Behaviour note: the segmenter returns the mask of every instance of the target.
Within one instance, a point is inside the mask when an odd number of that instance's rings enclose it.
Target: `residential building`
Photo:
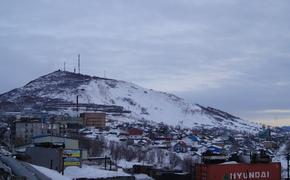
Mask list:
[[[12,132],[12,140],[16,146],[20,145],[29,144],[32,142],[32,138],[36,136],[48,135],[58,135],[60,132],[60,128],[59,124],[55,124],[45,123],[40,120],[41,119],[35,118],[25,118],[23,117],[18,120],[17,120],[13,123]]]
[[[47,124],[42,123],[40,119],[34,118],[21,118],[20,120],[16,120],[13,124],[12,131],[12,140],[16,146],[19,145],[28,144],[32,142],[32,138],[35,136],[38,136],[47,134],[48,127]]]

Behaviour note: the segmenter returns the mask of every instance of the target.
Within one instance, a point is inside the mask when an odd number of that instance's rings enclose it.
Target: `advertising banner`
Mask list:
[[[63,152],[63,164],[65,167],[70,166],[79,166],[80,168],[81,164],[81,150],[79,149],[64,149]]]

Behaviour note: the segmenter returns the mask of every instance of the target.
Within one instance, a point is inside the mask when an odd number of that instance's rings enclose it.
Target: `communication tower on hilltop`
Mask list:
[[[80,54],[78,54],[78,72],[80,75]]]

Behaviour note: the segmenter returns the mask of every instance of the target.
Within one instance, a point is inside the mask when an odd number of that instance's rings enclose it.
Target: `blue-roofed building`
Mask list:
[[[188,136],[182,139],[182,141],[183,141],[188,145],[186,146],[192,147],[196,147],[200,144],[200,140],[198,136],[197,136],[192,135]]]
[[[190,135],[189,138],[194,142],[200,142],[200,138],[199,137],[194,135]]]
[[[180,141],[178,142],[173,146],[173,150],[177,153],[186,153],[187,151],[187,147],[186,143],[182,142],[184,141]]]
[[[207,150],[210,151],[215,154],[221,154],[222,152],[222,148],[218,146],[212,145],[208,147]]]

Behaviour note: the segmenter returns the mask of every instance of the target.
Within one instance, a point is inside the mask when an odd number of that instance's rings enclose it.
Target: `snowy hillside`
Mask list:
[[[143,88],[134,84],[126,82],[84,75],[61,71],[56,71],[32,81],[23,87],[11,91],[4,94],[0,95],[0,108],[8,110],[13,109],[23,110],[28,107],[35,108],[44,107],[45,104],[52,103],[75,103],[77,95],[79,98],[79,103],[110,105],[121,106],[126,110],[131,111],[131,113],[123,116],[123,120],[146,120],[158,122],[163,122],[170,125],[180,125],[186,127],[202,126],[207,128],[214,127],[223,127],[231,129],[238,129],[242,131],[255,132],[260,128],[260,125],[241,119],[216,109],[192,104],[174,95]]]

